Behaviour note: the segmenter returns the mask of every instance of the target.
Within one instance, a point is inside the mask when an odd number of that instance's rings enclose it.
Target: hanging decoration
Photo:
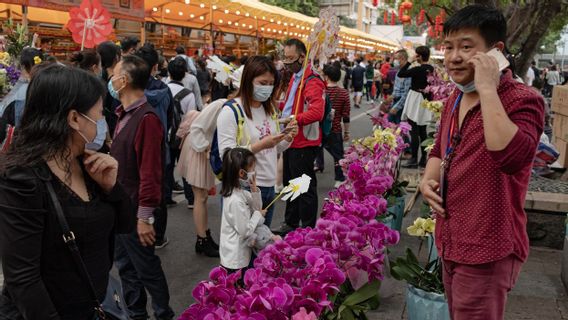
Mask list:
[[[307,59],[305,59],[302,70],[302,74],[305,74],[305,71],[308,67],[308,60],[311,66],[313,66],[315,59],[319,60],[319,65],[322,69],[329,57],[335,54],[337,46],[339,43],[339,33],[340,29],[339,18],[334,8],[332,6],[320,11],[319,18],[307,40]],[[300,108],[299,102],[304,86],[305,77],[302,77],[294,105],[294,116],[297,116]]]
[[[97,45],[107,40],[107,38],[112,32],[112,25],[110,21],[111,16],[108,11],[104,8],[99,0],[84,0],[79,7],[72,8],[69,13],[71,17],[66,27],[71,31],[74,42],[81,44],[81,51],[85,48],[93,48]]]
[[[409,14],[413,6],[413,3],[409,1],[405,1],[400,4],[399,9],[399,20],[404,24],[410,24],[412,20]]]
[[[377,7],[379,4],[379,0],[373,0],[373,2],[372,2],[374,7]]]
[[[395,25],[396,21],[396,16],[395,12],[392,12],[391,15],[391,25]]]
[[[384,13],[384,24],[387,25],[389,23],[389,19],[388,10],[385,10]]]
[[[339,19],[334,8],[330,6],[326,9],[320,11],[319,20],[314,26],[312,31],[308,38],[308,42],[310,48],[308,56],[312,65],[313,65],[315,60],[319,60],[319,65],[322,69],[327,62],[328,58],[335,54],[339,41],[340,24]]]
[[[423,9],[421,9],[419,13],[419,15],[417,21],[417,25],[422,25],[425,21],[425,10]]]

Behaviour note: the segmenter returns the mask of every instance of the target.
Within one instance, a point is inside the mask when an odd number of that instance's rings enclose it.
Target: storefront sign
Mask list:
[[[126,19],[131,20],[144,21],[144,0],[101,0],[103,5],[111,14],[113,19]],[[72,7],[79,7],[82,1],[83,0],[26,0],[22,1],[14,0],[8,0],[22,4],[26,4],[30,6],[62,11],[68,11]]]

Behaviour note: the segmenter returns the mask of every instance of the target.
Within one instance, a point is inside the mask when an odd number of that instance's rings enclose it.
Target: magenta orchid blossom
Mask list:
[[[357,289],[370,281],[383,279],[386,248],[399,242],[399,233],[380,222],[376,218],[386,214],[388,204],[382,195],[393,186],[395,164],[405,147],[402,136],[408,134],[409,126],[405,123],[398,125],[383,123],[384,128],[390,128],[387,134],[393,134],[397,143],[378,143],[368,146],[356,143],[349,148],[341,164],[347,176],[347,181],[329,194],[329,199],[324,203],[322,215],[314,228],[300,228],[290,233],[283,239],[262,250],[254,262],[254,268],[247,270],[243,277],[244,286],[236,285],[241,276],[240,272],[229,274],[221,266],[210,271],[209,280],[200,282],[193,291],[195,302],[180,316],[179,320],[217,319],[240,320],[314,320],[334,308],[332,297],[338,294],[345,281],[350,281],[353,288]]]

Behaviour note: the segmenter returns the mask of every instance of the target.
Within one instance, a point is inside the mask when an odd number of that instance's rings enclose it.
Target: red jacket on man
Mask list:
[[[292,114],[296,114],[296,109],[300,106],[296,118],[300,130],[289,148],[301,148],[319,146],[322,140],[322,133],[318,123],[323,119],[325,108],[325,93],[326,85],[319,75],[312,70],[311,66],[308,66],[304,74],[304,88],[301,92],[301,95],[293,107]],[[294,81],[294,77],[291,78],[286,95],[288,100],[289,94]],[[298,99],[297,95],[301,88],[299,86],[294,99]],[[310,134],[316,132],[317,129],[317,137]],[[312,75],[317,77],[308,80]]]

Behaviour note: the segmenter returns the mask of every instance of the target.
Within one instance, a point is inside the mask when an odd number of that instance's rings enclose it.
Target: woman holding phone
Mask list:
[[[274,187],[276,183],[277,167],[277,155],[287,149],[298,132],[297,123],[293,120],[289,122],[285,128],[281,131],[276,106],[276,97],[274,88],[278,87],[279,80],[276,68],[269,58],[262,56],[254,56],[248,60],[244,68],[241,80],[241,86],[235,99],[228,101],[217,118],[217,131],[220,154],[222,155],[228,150],[238,146],[248,148],[254,153],[257,160],[255,174],[257,183],[262,195],[263,207],[267,206],[275,197]],[[235,116],[236,110],[241,110],[244,115],[244,125],[240,129]],[[265,224],[270,227],[273,213],[273,207],[266,213]]]

